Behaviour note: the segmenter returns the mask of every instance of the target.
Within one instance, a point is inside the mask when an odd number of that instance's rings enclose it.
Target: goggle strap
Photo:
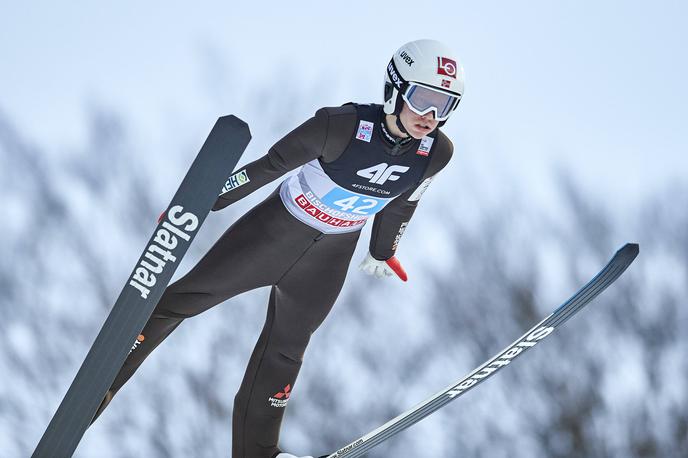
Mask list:
[[[407,81],[404,80],[394,62],[394,59],[392,58],[389,63],[387,69],[387,73],[389,78],[392,83],[393,87],[399,91],[400,93],[404,93],[408,85]]]

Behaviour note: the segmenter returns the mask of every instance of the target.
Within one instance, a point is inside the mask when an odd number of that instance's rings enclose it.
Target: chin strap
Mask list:
[[[402,133],[403,133],[410,136],[409,132],[405,128],[400,120],[400,116],[398,114],[396,117],[396,125]]]
[[[391,147],[390,154],[395,155],[400,154],[402,148],[409,143],[414,140],[412,136],[408,135],[407,137],[398,137],[392,134],[387,128],[385,119],[383,118],[380,123],[380,128],[384,139],[386,144]]]

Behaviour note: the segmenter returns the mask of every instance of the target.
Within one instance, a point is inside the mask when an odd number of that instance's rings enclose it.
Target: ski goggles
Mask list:
[[[446,121],[458,104],[461,96],[455,95],[413,82],[410,82],[407,89],[402,93],[402,97],[412,111],[421,116],[434,111],[434,116],[437,121]]]

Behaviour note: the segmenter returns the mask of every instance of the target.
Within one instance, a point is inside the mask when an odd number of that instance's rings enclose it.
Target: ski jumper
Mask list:
[[[183,321],[243,292],[265,286],[271,286],[266,320],[234,402],[232,457],[237,458],[271,458],[279,453],[278,442],[281,422],[311,335],[328,315],[342,287],[361,229],[369,218],[374,215],[370,252],[377,260],[391,259],[422,194],[432,179],[449,161],[454,147],[439,129],[420,140],[395,138],[386,130],[382,106],[347,104],[341,107],[324,108],[275,144],[266,155],[231,175],[212,210],[216,211],[235,202],[293,169],[302,166],[298,173],[285,179],[271,195],[236,221],[186,275],[168,286],[96,414],[100,414],[113,396],[134,373],[147,356]]]

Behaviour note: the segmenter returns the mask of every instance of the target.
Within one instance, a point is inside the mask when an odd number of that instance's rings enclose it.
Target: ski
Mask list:
[[[132,346],[156,306],[176,269],[216,200],[220,190],[235,167],[251,138],[248,125],[237,117],[230,115],[218,119],[166,210],[159,218],[158,224],[74,379],[33,453],[32,458],[71,457],[103,398],[124,362]]]
[[[550,334],[595,298],[618,278],[634,260],[639,252],[639,245],[629,243],[618,250],[612,259],[596,276],[564,303],[513,343],[464,377],[411,409],[326,457],[331,458],[354,458],[362,456],[374,447],[426,417],[462,395],[497,372]]]

